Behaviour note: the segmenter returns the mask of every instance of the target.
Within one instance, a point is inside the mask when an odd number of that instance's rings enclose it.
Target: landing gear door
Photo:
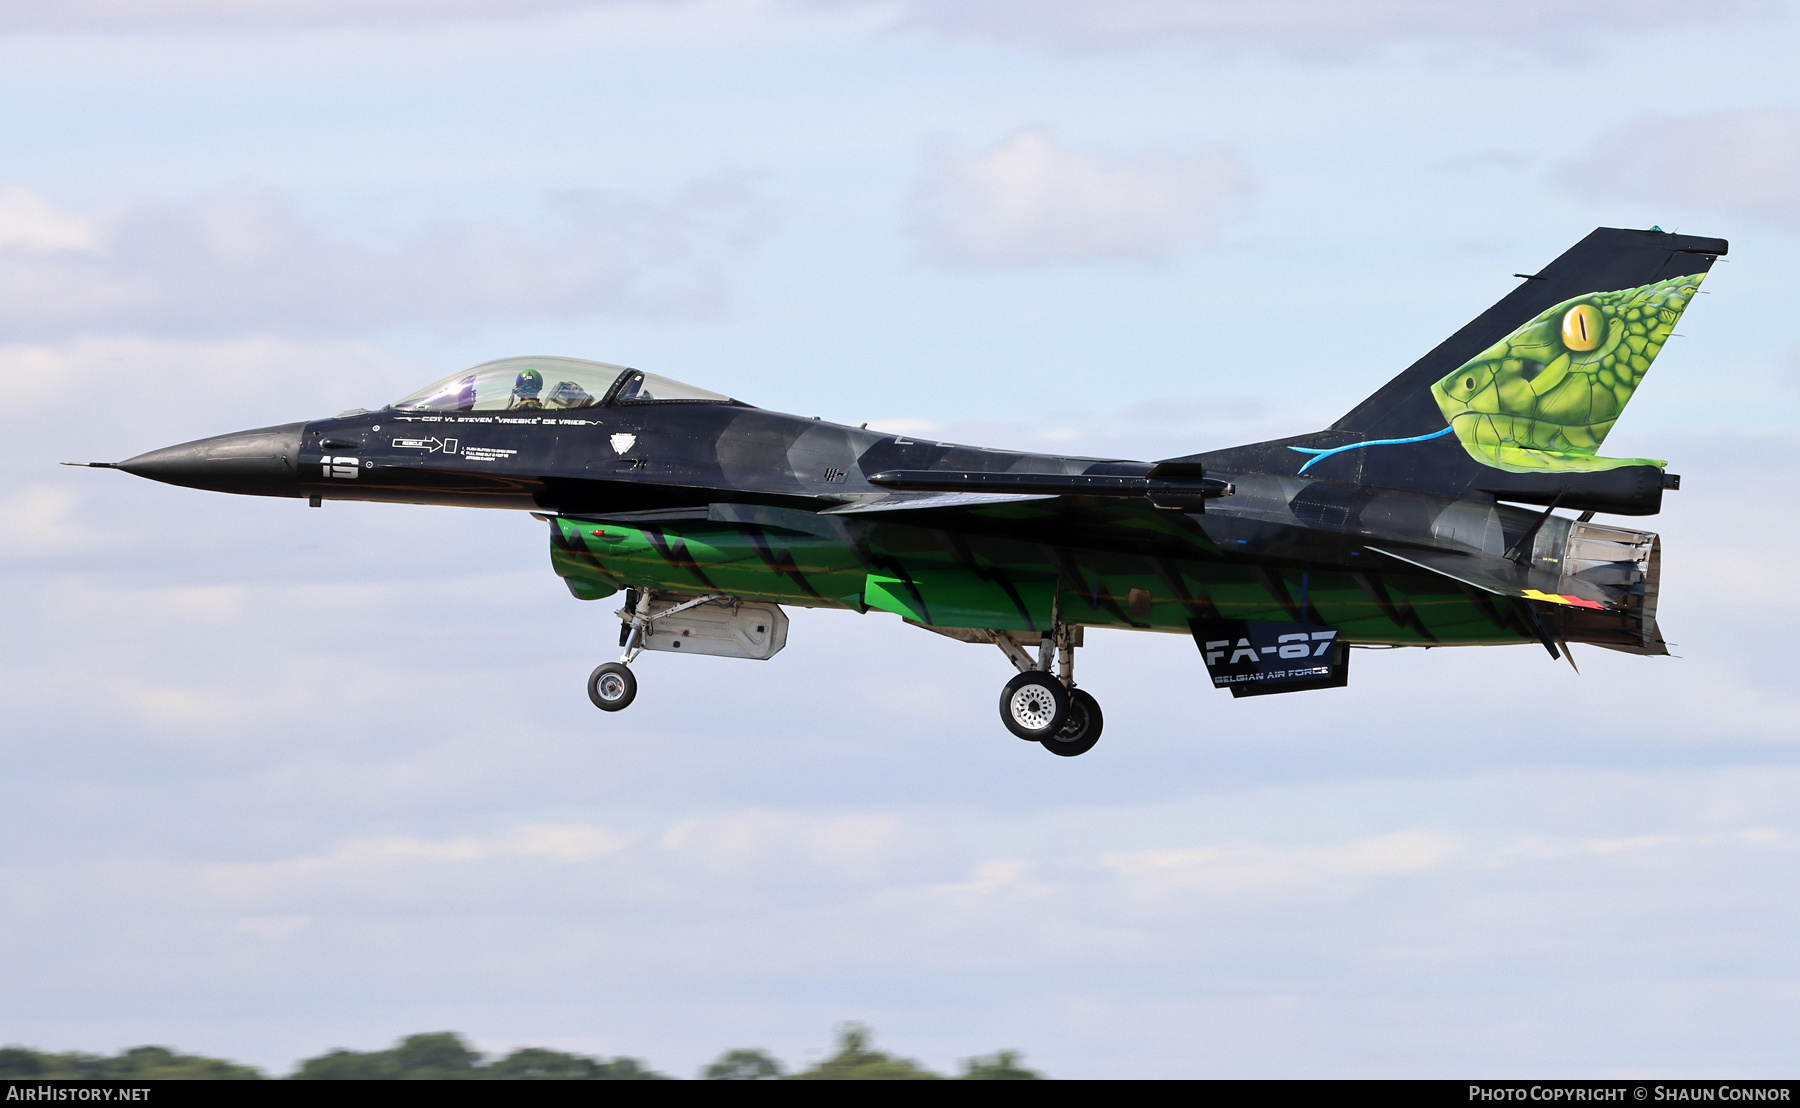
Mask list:
[[[1250,696],[1346,686],[1348,678],[1348,644],[1340,641],[1337,628],[1312,624],[1257,621],[1196,619],[1188,622],[1215,688],[1229,688],[1234,697]]]
[[[671,592],[651,600],[649,607],[650,623],[642,640],[643,649],[766,661],[785,647],[789,620],[777,604],[734,601],[729,598],[706,602],[666,616],[660,614],[696,598]]]

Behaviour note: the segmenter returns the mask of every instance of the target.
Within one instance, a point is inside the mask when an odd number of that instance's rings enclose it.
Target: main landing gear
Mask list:
[[[1097,743],[1103,728],[1103,715],[1095,698],[1073,685],[1074,649],[1080,643],[1081,629],[1058,625],[1051,634],[1040,637],[1036,659],[1031,656],[1012,632],[990,631],[993,640],[1020,672],[1002,690],[999,703],[1000,716],[1007,729],[1020,739],[1037,742],[1056,756],[1071,757],[1085,753]],[[1057,654],[1057,674],[1051,674],[1052,650]]]

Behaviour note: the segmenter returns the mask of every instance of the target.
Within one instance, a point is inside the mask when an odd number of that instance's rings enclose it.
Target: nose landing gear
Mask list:
[[[588,695],[595,706],[601,710],[611,712],[619,711],[629,706],[637,692],[637,682],[634,675],[624,662],[604,663],[595,669],[588,680]]]
[[[1071,757],[1085,753],[1097,743],[1103,727],[1103,715],[1095,698],[1073,685],[1074,651],[1081,641],[1081,628],[1057,624],[1052,632],[1039,638],[1037,657],[1033,659],[1013,633],[997,630],[987,633],[1020,672],[1003,688],[998,705],[1003,723],[1012,734],[1027,741],[1034,741],[1058,756]],[[1052,650],[1057,654],[1057,673],[1051,674]]]
[[[616,612],[622,620],[619,645],[624,649],[619,661],[601,664],[591,673],[588,682],[588,696],[598,709],[610,712],[620,711],[629,706],[636,697],[638,684],[629,666],[645,649],[645,637],[654,622],[717,599],[713,595],[702,596],[652,614],[651,603],[653,595],[650,589],[627,589],[625,607]]]
[[[651,623],[650,609],[651,591],[636,588],[627,590],[624,608],[617,613],[623,621],[620,632],[620,646],[624,649],[619,661],[602,664],[591,672],[587,685],[588,695],[593,704],[602,711],[613,712],[622,710],[632,703],[637,693],[638,683],[629,666],[644,649],[643,638]]]

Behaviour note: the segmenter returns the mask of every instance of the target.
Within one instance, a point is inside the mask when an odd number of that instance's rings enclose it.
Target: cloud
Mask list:
[[[97,537],[97,533],[77,518],[78,499],[66,489],[31,484],[0,497],[0,555],[45,555],[76,549]]]
[[[1102,859],[1105,867],[1116,872],[1131,895],[1140,898],[1157,898],[1182,893],[1214,896],[1309,891],[1341,887],[1360,878],[1431,870],[1462,852],[1463,842],[1454,836],[1425,830],[1407,830],[1355,840],[1339,845],[1320,847],[1274,847],[1256,844],[1149,850],[1109,854]]]
[[[670,829],[659,842],[664,851],[703,872],[736,880],[791,881],[803,876],[825,875],[842,880],[867,880],[882,874],[886,866],[916,850],[920,830],[904,827],[890,815],[870,813],[830,818],[803,818],[787,812],[760,810],[728,813],[684,822]]]
[[[525,825],[486,835],[463,835],[437,840],[408,836],[356,839],[319,854],[273,861],[218,863],[197,867],[202,884],[234,898],[286,899],[300,890],[339,889],[389,889],[398,875],[423,868],[488,863],[515,864],[522,859],[539,859],[569,865],[591,862],[618,852],[630,842],[628,837],[585,825]]]
[[[396,389],[408,389],[434,371],[404,356],[359,341],[296,342],[263,337],[226,340],[192,340],[121,336],[49,344],[21,343],[0,346],[0,386],[18,407],[83,403],[89,415],[82,425],[141,424],[145,418],[191,412],[198,421],[229,419],[233,408],[265,405],[272,392],[313,408],[339,410],[352,404],[369,406]],[[25,427],[10,429],[14,439],[32,427],[28,419]]]
[[[1156,153],[1122,157],[1059,146],[1041,129],[1025,129],[976,156],[937,154],[910,200],[912,228],[933,260],[952,265],[990,267],[1104,260],[1162,261],[1214,233],[1221,216],[1250,190],[1250,173],[1236,154],[1220,150],[1182,156]]]
[[[1800,227],[1800,110],[1729,110],[1678,117],[1652,115],[1600,135],[1582,156],[1561,166],[1558,175],[1563,186],[1575,194],[1596,202],[1640,201],[1720,212],[1785,229]]]
[[[347,25],[406,26],[465,19],[519,19],[598,6],[608,0],[45,0],[36,4],[8,5],[0,15],[0,31],[51,31],[106,32],[149,30],[229,30]]]
[[[668,201],[652,202],[600,191],[569,192],[550,197],[541,222],[442,221],[366,243],[333,237],[276,192],[242,191],[193,202],[124,202],[85,212],[63,210],[41,195],[17,188],[0,192],[0,336],[15,340],[101,333],[341,333],[410,325],[452,325],[481,320],[565,318],[592,315],[689,318],[718,312],[725,298],[724,265],[755,240],[760,211],[743,178],[723,176],[697,183]]]
[[[1084,456],[1151,459],[1181,455],[1227,441],[1254,441],[1290,433],[1297,421],[1306,426],[1307,413],[1275,412],[1258,400],[1224,393],[1201,399],[1167,396],[1109,409],[1094,404],[1058,406],[1032,422],[1012,422],[996,419],[943,422],[900,416],[872,419],[867,424],[872,430],[933,441],[992,446],[1029,452],[1074,453]]]
[[[1068,49],[1117,49],[1164,45],[1247,46],[1332,54],[1394,42],[1433,39],[1502,41],[1542,50],[1592,42],[1586,31],[1640,30],[1775,11],[1769,0],[1720,0],[1703,8],[1673,0],[1380,0],[1354,5],[1321,0],[947,0],[793,0],[773,6],[752,1],[744,6],[756,12],[772,6],[888,14],[895,24],[946,37],[1033,43]],[[259,31],[348,26],[409,28],[455,21],[520,20],[590,10],[697,6],[693,0],[44,0],[40,3],[7,5],[0,13],[0,34],[42,32],[94,33]]]
[[[1743,845],[1754,847],[1791,847],[1791,837],[1778,830],[1763,827],[1730,832],[1686,835],[1642,835],[1618,838],[1600,838],[1570,841],[1536,838],[1527,838],[1508,843],[1488,853],[1484,860],[1490,865],[1500,866],[1536,861],[1572,858],[1584,855],[1610,855]]]
[[[92,251],[101,247],[100,232],[95,220],[58,209],[45,196],[17,187],[0,189],[0,248],[38,253],[64,251]]]
[[[1768,10],[1771,5],[1754,0],[1697,6],[1675,0],[1386,0],[1351,4],[1328,0],[984,0],[900,0],[902,23],[947,36],[1030,42],[1075,49],[1132,48],[1173,44],[1255,46],[1329,53],[1399,41],[1427,39],[1482,39],[1554,49],[1572,42],[1571,34],[1594,30],[1643,29]]]

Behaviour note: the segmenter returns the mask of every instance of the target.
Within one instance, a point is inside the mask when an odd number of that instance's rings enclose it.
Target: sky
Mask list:
[[[737,1046],[814,1060],[846,1019],[873,1025],[879,1046],[938,1068],[1006,1047],[1056,1077],[1740,1076],[1790,1072],[1800,1017],[1800,702],[1788,672],[1786,555],[1800,544],[1790,457],[1800,444],[1800,13],[1791,2],[1370,0],[45,0],[0,16],[0,428],[12,446],[0,508],[0,950],[0,1042],[102,1053],[151,1042],[286,1070],[299,1058],[450,1028],[491,1052],[527,1045],[638,1058],[679,1077]],[[1598,225],[1677,229],[1733,242],[1607,445],[1610,453],[1669,458],[1684,487],[1665,500],[1660,620],[1676,658],[1576,651],[1579,673],[1534,647],[1358,653],[1349,689],[1238,701],[1211,689],[1191,641],[1096,631],[1078,664],[1108,723],[1091,754],[1060,760],[1009,737],[994,715],[1005,659],[874,615],[795,611],[787,648],[770,662],[646,656],[632,709],[602,716],[581,692],[588,670],[616,654],[613,602],[577,603],[550,570],[545,526],[521,513],[226,497],[55,463],[115,459],[207,435],[378,407],[465,366],[514,354],[560,354],[633,365],[780,410],[984,445],[1150,460],[1321,428]]]

